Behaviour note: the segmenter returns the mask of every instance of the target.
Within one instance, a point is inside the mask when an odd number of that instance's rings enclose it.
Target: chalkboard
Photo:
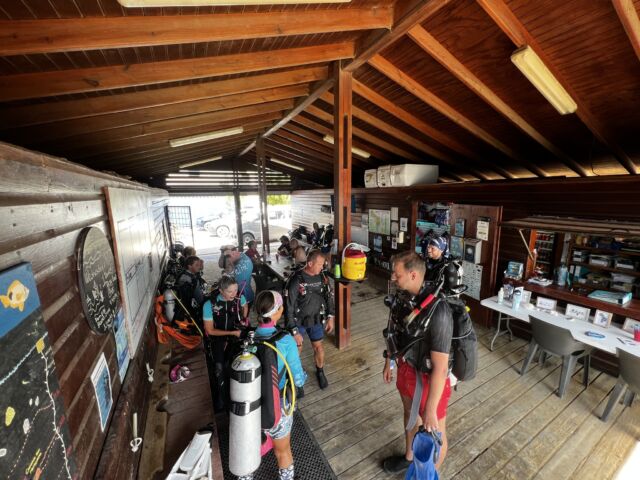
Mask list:
[[[119,308],[120,300],[114,257],[108,241],[104,233],[98,227],[88,227],[81,231],[78,243],[77,254],[77,265],[81,296],[84,312],[91,329],[97,333],[103,334],[112,330],[114,320]]]
[[[24,263],[0,273],[0,479],[77,479],[78,475],[73,452],[73,444],[70,436],[50,343],[45,325],[31,264]]]

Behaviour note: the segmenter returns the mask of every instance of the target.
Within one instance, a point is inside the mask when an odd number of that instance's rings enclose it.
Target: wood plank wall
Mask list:
[[[110,334],[99,336],[91,331],[83,314],[77,278],[75,249],[79,233],[84,227],[97,226],[110,238],[107,209],[102,187],[109,186],[125,188],[148,189],[143,185],[98,172],[59,159],[0,143],[0,216],[2,223],[0,230],[0,271],[22,262],[32,263],[45,321],[53,351],[56,371],[59,379],[68,423],[72,439],[73,454],[80,478],[94,478],[105,439],[115,433],[124,435],[104,452],[101,464],[119,466],[103,470],[102,478],[134,478],[138,460],[127,447],[130,437],[130,411],[139,411],[139,425],[143,427],[149,386],[142,378],[146,378],[145,362],[154,362],[156,349],[155,340],[149,329],[135,360],[131,362],[123,387],[119,379],[114,336]],[[101,432],[98,410],[90,378],[91,371],[102,352],[106,356],[111,376],[114,405],[110,422],[105,432]],[[164,206],[168,199],[164,191],[150,190],[154,197],[153,217],[162,223]]]

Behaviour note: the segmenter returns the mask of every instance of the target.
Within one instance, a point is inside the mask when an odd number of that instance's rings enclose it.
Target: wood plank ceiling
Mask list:
[[[534,177],[636,174],[640,163],[640,0],[425,0],[353,0],[347,3],[212,7],[124,8],[115,0],[0,0],[0,140],[163,186],[165,175],[179,170],[179,165],[220,155],[224,159],[193,168],[229,169],[255,163],[255,138],[264,136],[268,167],[317,184],[332,186],[333,147],[322,138],[333,133],[332,69],[339,63],[354,72],[353,146],[370,153],[370,157],[353,154],[354,185],[361,185],[363,170],[391,163],[438,163],[442,181],[485,181]],[[532,47],[579,107],[575,114],[560,115],[510,61],[511,53],[525,45]],[[244,127],[241,134],[177,148],[169,147],[169,140],[239,126]],[[273,157],[304,171],[272,162]]]

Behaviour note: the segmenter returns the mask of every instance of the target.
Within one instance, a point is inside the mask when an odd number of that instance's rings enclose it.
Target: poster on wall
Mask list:
[[[0,478],[41,478],[74,479],[78,477],[75,463],[72,456],[72,444],[54,362],[31,264],[23,263],[0,273],[0,419]]]
[[[94,389],[99,412],[101,430],[104,431],[107,423],[113,402],[112,395],[110,374],[104,353],[102,353],[97,362],[91,375],[91,379]]]
[[[391,216],[389,210],[384,210],[370,209],[368,214],[369,216],[369,232],[374,233],[378,233],[384,235],[390,235],[390,230]]]
[[[129,356],[128,343],[125,323],[124,320],[124,312],[121,307],[116,316],[116,320],[114,326],[114,333],[115,339],[119,373],[119,377],[122,383],[123,382],[126,374],[130,358]]]
[[[105,191],[109,213],[120,293],[124,310],[124,319],[127,332],[129,354],[131,358],[135,355],[149,314],[151,310],[156,286],[160,273],[159,264],[149,261],[153,248],[150,232],[155,232],[156,226],[150,216],[150,197],[146,191],[106,187]]]

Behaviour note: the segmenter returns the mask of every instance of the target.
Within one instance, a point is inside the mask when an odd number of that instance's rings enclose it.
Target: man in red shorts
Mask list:
[[[413,459],[412,443],[415,433],[422,424],[429,431],[441,432],[442,446],[436,468],[441,466],[447,451],[446,422],[446,412],[451,390],[448,376],[449,370],[449,352],[451,344],[453,329],[451,312],[446,301],[441,301],[430,305],[435,299],[424,307],[411,323],[412,327],[421,324],[427,315],[430,319],[425,331],[409,332],[406,326],[407,315],[433,293],[437,285],[433,282],[425,281],[426,267],[424,261],[415,252],[407,251],[392,257],[393,271],[391,278],[399,289],[406,292],[404,306],[392,307],[390,326],[394,333],[399,353],[397,357],[398,371],[396,384],[403,404],[406,444],[404,455],[392,456],[384,460],[384,470],[388,473],[400,473],[407,469]],[[416,386],[417,375],[421,375],[423,388],[419,409],[419,416],[413,424],[409,425],[413,399]],[[393,352],[386,351],[383,375],[384,383],[390,383],[393,378],[390,357]]]

